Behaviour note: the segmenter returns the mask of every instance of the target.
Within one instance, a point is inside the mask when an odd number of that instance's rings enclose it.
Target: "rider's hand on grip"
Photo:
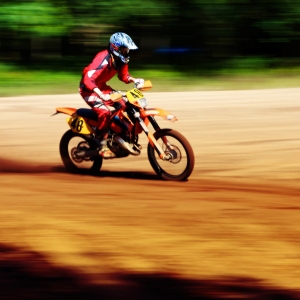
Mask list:
[[[100,98],[105,101],[109,101],[111,99],[109,94],[101,94]]]
[[[140,78],[138,78],[134,80],[134,87],[140,89],[138,88],[142,88],[144,84],[144,79]]]

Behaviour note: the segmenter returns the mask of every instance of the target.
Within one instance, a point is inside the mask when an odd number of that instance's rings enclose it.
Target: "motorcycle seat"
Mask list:
[[[96,113],[92,110],[87,108],[81,108],[76,111],[76,113],[77,115],[82,117],[96,121],[98,121],[98,117]]]

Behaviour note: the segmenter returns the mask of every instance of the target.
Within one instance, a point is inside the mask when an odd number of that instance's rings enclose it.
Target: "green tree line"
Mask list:
[[[234,57],[262,57],[274,63],[288,61],[292,58],[299,59],[300,33],[300,2],[296,0],[154,0],[143,1],[129,0],[94,1],[70,0],[38,0],[32,1],[10,0],[2,0],[0,12],[0,44],[1,60],[20,60],[24,62],[33,62],[37,60],[45,60],[50,61],[59,57],[71,59],[89,57],[106,46],[110,35],[118,30],[128,33],[136,42],[140,49],[136,57],[138,61],[142,60],[152,64],[180,65],[188,68],[200,65],[222,63]]]

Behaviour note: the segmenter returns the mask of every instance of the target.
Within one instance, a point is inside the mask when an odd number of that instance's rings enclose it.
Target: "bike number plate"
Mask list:
[[[126,95],[129,101],[135,101],[140,99],[144,97],[143,93],[139,90],[135,88],[133,89],[132,89],[126,93]]]
[[[84,118],[80,117],[71,117],[67,119],[67,121],[72,131],[77,133],[84,134],[89,134],[93,133],[93,129],[88,125]]]

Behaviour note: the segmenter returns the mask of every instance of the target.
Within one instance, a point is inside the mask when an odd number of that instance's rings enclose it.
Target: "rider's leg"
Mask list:
[[[99,152],[100,155],[105,158],[111,158],[115,157],[115,154],[109,149],[107,144],[108,132],[107,133],[109,121],[111,113],[109,108],[108,107],[109,103],[103,102],[96,93],[92,93],[90,94],[82,95],[87,104],[91,106],[93,111],[97,113],[98,118],[98,122],[96,132],[96,137],[98,137],[101,141],[101,148]]]
[[[97,113],[98,117],[98,122],[96,136],[98,133],[98,135],[101,140],[100,144],[101,146],[99,153],[103,158],[112,158],[116,156],[108,147],[107,142],[108,134],[107,129],[108,131],[108,125],[110,117],[110,111],[107,107],[102,105],[103,106],[95,106],[91,109]]]

